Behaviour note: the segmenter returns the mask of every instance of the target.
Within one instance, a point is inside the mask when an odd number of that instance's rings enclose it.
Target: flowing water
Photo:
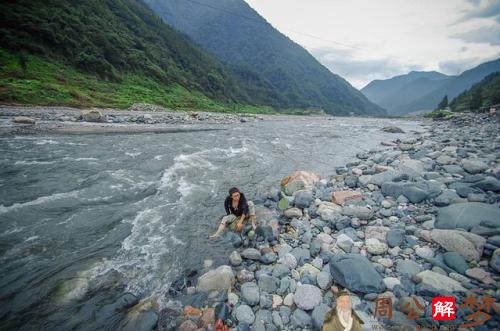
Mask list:
[[[55,330],[110,328],[122,317],[102,310],[124,293],[129,292],[141,298],[156,296],[162,301],[170,283],[186,268],[201,268],[205,259],[212,259],[216,264],[225,263],[232,246],[227,239],[212,241],[206,238],[216,227],[217,221],[224,213],[223,202],[229,187],[238,186],[251,200],[261,197],[283,177],[295,170],[311,170],[325,176],[331,174],[334,167],[349,161],[358,152],[381,147],[379,142],[396,139],[399,135],[380,132],[383,126],[396,125],[406,130],[419,129],[418,123],[393,120],[349,118],[325,119],[321,118],[285,117],[276,120],[242,124],[234,127],[220,126],[221,130],[154,134],[21,136],[0,138],[0,329]]]

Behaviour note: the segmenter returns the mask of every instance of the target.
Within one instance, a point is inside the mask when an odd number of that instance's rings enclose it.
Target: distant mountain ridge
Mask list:
[[[371,82],[361,90],[369,99],[388,110],[389,114],[402,115],[412,112],[424,110],[433,110],[446,94],[450,100],[452,99],[488,75],[495,72],[500,71],[500,59],[487,62],[456,76],[448,76],[434,71],[430,72],[410,72],[409,74],[398,76],[385,80],[376,80]]]
[[[276,100],[283,108],[316,108],[335,115],[346,115],[350,113],[380,115],[386,113],[383,109],[369,101],[363,94],[354,88],[343,78],[332,73],[305,50],[275,29],[243,0],[142,0],[168,24],[185,33],[196,42],[223,62],[232,66],[234,72],[241,78],[250,75],[268,83],[277,94]]]

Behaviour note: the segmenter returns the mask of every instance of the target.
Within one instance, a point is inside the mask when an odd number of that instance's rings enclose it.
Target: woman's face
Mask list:
[[[234,200],[239,200],[240,196],[240,193],[238,192],[234,192],[233,194],[232,192],[231,198]]]

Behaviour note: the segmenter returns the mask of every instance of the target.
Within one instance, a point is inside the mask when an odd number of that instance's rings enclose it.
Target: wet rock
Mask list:
[[[401,128],[394,126],[387,126],[389,127],[384,127],[381,129],[383,132],[392,133],[405,133]]]
[[[258,285],[261,291],[263,291],[269,293],[275,293],[279,286],[280,282],[276,277],[271,276],[264,274],[258,278]]]
[[[478,188],[484,191],[492,191],[496,193],[500,193],[500,182],[498,179],[489,176],[483,180],[473,184],[472,187],[474,188]]]
[[[234,251],[230,254],[229,259],[232,266],[237,266],[241,265],[242,261],[242,257],[240,255],[237,251]]]
[[[370,262],[364,256],[355,254],[346,254],[344,255],[335,255],[330,258],[330,270],[333,280],[340,285],[353,291],[365,293],[381,293],[385,288],[382,281],[382,277],[378,273]]]
[[[479,225],[483,222],[487,222],[492,225],[489,227],[500,227],[500,208],[484,203],[469,202],[463,203],[455,204],[439,209],[435,225],[436,229],[452,229],[461,228],[469,231],[473,227]]]
[[[497,272],[500,273],[500,248],[497,248],[492,255],[492,256],[489,262],[490,267]]]
[[[220,290],[227,289],[231,288],[235,281],[235,277],[231,267],[223,265],[213,270],[211,270],[199,277],[198,282],[196,288],[200,291]]]
[[[455,203],[465,202],[464,200],[459,197],[457,193],[453,190],[445,190],[434,200],[434,204],[439,207],[443,207]]]

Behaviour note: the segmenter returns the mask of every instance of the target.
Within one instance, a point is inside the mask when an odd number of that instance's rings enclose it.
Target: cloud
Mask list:
[[[500,26],[485,26],[477,29],[457,34],[450,36],[453,38],[461,39],[461,40],[472,43],[486,43],[495,46],[500,45]]]
[[[343,77],[349,81],[353,85],[358,88],[362,88],[371,81],[375,79],[384,79],[392,77],[396,75],[405,74],[410,71],[415,70],[422,70],[422,66],[416,65],[403,64],[397,59],[393,58],[361,59],[357,56],[356,51],[326,46],[324,47],[310,49],[311,54],[317,58],[320,63],[327,67],[330,71]]]
[[[486,4],[483,6],[481,1],[468,1],[473,3],[477,7],[468,12],[464,17],[464,19],[477,18],[493,18],[500,15],[500,1],[493,0],[491,1],[486,1]]]
[[[465,70],[470,68],[472,63],[476,63],[479,59],[475,57],[473,58],[469,58],[454,60],[450,60],[439,62],[438,67],[439,67],[439,71],[450,75],[457,75],[461,73]]]

